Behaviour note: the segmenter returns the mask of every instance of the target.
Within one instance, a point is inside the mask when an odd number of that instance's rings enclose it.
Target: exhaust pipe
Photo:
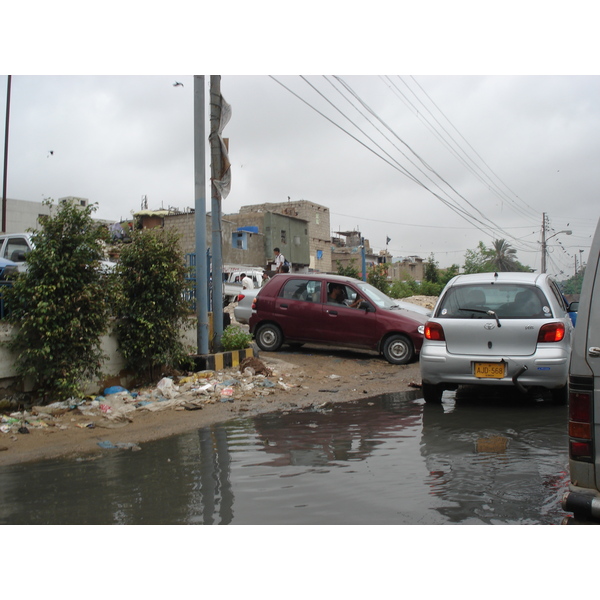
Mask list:
[[[527,389],[519,382],[518,383],[518,379],[526,370],[527,372],[528,368],[526,365],[523,365],[512,378],[512,381],[515,386],[519,391],[523,393],[527,393]]]
[[[595,521],[600,521],[600,498],[590,495],[573,492],[567,492],[563,497],[561,504],[565,511],[574,513],[577,517]]]

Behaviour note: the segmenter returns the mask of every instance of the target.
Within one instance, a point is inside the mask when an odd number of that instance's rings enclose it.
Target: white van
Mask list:
[[[26,256],[32,250],[31,234],[27,233],[15,233],[13,234],[4,234],[0,235],[0,258],[4,258],[13,262],[17,263],[19,272],[26,270]]]
[[[570,481],[569,491],[564,497],[562,503],[563,509],[574,514],[576,520],[600,523],[600,260],[600,220],[592,244],[583,282],[573,343],[569,372],[569,455]]]
[[[32,233],[14,233],[12,234],[4,234],[0,235],[0,258],[4,258],[16,263],[18,272],[25,272],[27,269],[27,256],[33,248]],[[104,259],[100,264],[101,270],[107,273],[113,271],[115,267],[115,263]]]

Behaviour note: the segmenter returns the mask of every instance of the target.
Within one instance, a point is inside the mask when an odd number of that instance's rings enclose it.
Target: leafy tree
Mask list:
[[[425,281],[436,283],[439,281],[439,263],[436,261],[433,253],[430,254],[429,261],[425,263],[424,277]]]
[[[82,395],[86,382],[99,375],[104,357],[100,345],[100,338],[108,329],[108,294],[111,290],[110,275],[102,272],[100,261],[104,258],[102,244],[109,237],[106,229],[94,223],[91,215],[97,206],[78,207],[68,203],[61,203],[54,214],[42,220],[40,229],[32,234],[33,249],[27,256],[27,271],[17,277],[12,288],[6,289],[6,299],[10,310],[9,321],[16,326],[16,331],[6,345],[17,354],[15,366],[20,376],[33,378],[36,390],[47,400],[61,400]]]
[[[178,236],[170,231],[140,230],[133,232],[131,244],[124,245],[117,268],[117,274],[120,290],[116,304],[116,331],[121,352],[129,368],[137,372],[143,371],[152,379],[155,367],[173,368],[179,366],[186,356],[185,348],[180,336],[181,328],[187,325],[190,310],[184,296],[188,285],[185,279],[185,265],[178,243]]]
[[[460,269],[458,264],[452,264],[451,266],[445,269],[441,270],[440,275],[440,283],[444,286],[455,276],[459,274]]]
[[[582,267],[575,275],[561,283],[561,287],[564,294],[569,295],[573,295],[580,294],[584,276],[585,272],[585,267]]]
[[[360,273],[356,265],[356,259],[351,259],[350,264],[344,267],[339,260],[336,261],[337,269],[337,274],[348,277],[352,277],[358,279],[360,278]]]
[[[388,267],[386,263],[381,263],[370,267],[367,271],[367,282],[386,294],[389,292],[389,284],[387,279],[388,271]]]
[[[465,257],[465,262],[464,269],[465,273],[529,271],[532,270],[527,266],[522,265],[516,258],[516,250],[509,245],[505,240],[493,240],[492,248],[488,248],[480,241],[476,250],[467,250]]]

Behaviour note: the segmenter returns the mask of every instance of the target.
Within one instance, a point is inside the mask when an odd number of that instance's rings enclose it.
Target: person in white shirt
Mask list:
[[[241,276],[242,289],[254,289],[254,284],[251,278],[249,277],[244,273],[242,273]]]
[[[276,273],[280,273],[283,272],[283,268],[285,260],[285,258],[283,254],[281,254],[280,250],[278,247],[274,248],[275,260],[274,258],[275,269]]]

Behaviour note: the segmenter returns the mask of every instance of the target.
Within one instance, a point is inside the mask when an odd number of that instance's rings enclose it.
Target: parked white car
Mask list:
[[[566,402],[568,369],[571,349],[572,322],[568,313],[569,308],[555,281],[546,274],[514,272],[457,275],[445,287],[434,309],[433,316],[425,325],[425,338],[420,355],[420,365],[424,399],[428,402],[440,402],[444,390],[456,389],[460,385],[495,386],[510,386],[523,393],[534,387],[548,389],[556,402]]]
[[[238,303],[234,310],[234,315],[236,322],[244,324],[248,324],[252,311],[252,304],[255,297],[261,289],[259,288],[253,289],[244,289],[238,296]]]

